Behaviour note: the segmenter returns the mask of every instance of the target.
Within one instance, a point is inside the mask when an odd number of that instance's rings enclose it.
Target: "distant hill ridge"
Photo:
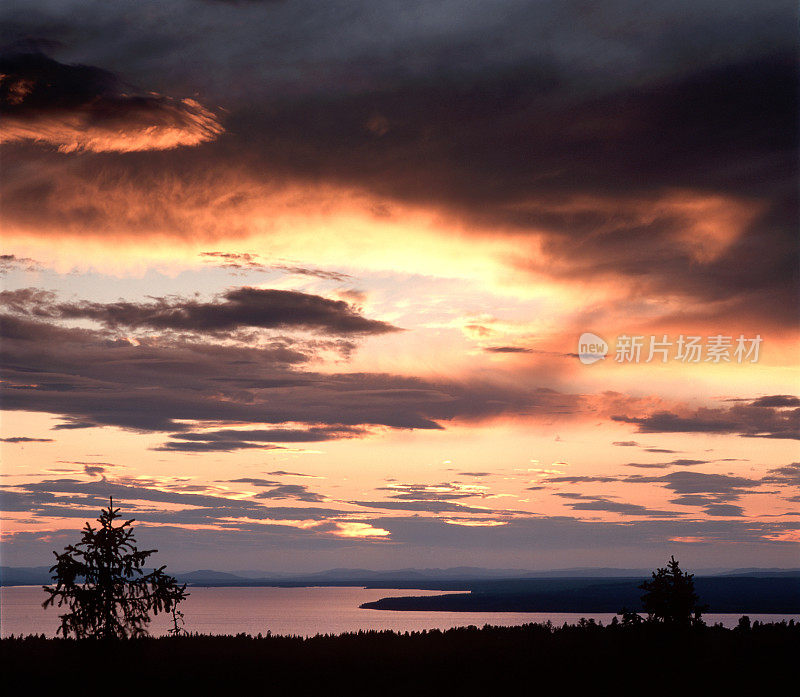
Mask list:
[[[327,583],[342,585],[372,585],[393,582],[396,587],[412,588],[415,581],[422,584],[436,582],[480,581],[538,579],[606,579],[645,578],[650,576],[651,571],[647,569],[615,568],[611,567],[582,567],[536,571],[516,569],[490,569],[479,567],[462,566],[442,569],[436,568],[411,568],[392,570],[374,570],[355,568],[336,568],[318,572],[298,573],[284,573],[249,571],[226,572],[208,569],[174,574],[179,581],[192,585],[204,586],[265,585],[320,585]],[[0,566],[0,586],[29,585],[42,585],[50,582],[49,566],[25,567]],[[705,569],[694,572],[697,577],[729,576],[734,577],[785,578],[800,577],[800,569],[755,568]]]

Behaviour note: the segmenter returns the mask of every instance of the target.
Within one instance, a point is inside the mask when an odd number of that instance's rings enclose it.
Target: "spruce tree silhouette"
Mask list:
[[[677,562],[672,555],[667,566],[652,573],[652,579],[641,584],[639,588],[647,592],[640,598],[648,615],[647,621],[676,626],[702,625],[701,613],[707,609],[697,604],[698,597],[694,591],[693,574],[682,572]]]
[[[58,630],[64,637],[118,639],[146,636],[151,613],[171,612],[173,619],[172,633],[180,633],[178,604],[187,596],[185,584],[179,585],[175,578],[164,573],[165,565],[145,574],[142,566],[156,550],[138,550],[132,528],[133,518],[115,526],[114,521],[121,517],[110,498],[108,508],[102,509],[98,520],[100,527],[95,529],[87,521],[79,543],[67,546],[61,555],[54,551],[57,561],[50,569],[55,586],[42,586],[49,597],[42,603],[43,607],[66,605],[69,611],[60,616],[61,624]]]

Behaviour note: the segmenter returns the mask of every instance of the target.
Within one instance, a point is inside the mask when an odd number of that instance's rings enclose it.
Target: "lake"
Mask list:
[[[366,589],[362,587],[226,587],[212,588],[196,587],[189,589],[191,594],[181,605],[185,618],[185,628],[191,632],[211,634],[262,633],[308,636],[369,630],[418,631],[426,629],[444,629],[461,626],[486,624],[508,626],[533,622],[574,623],[585,617],[608,623],[615,616],[610,613],[517,613],[481,612],[469,613],[367,610],[358,608],[360,604],[389,596],[416,595],[442,595],[441,591],[382,589]],[[0,636],[39,633],[54,636],[59,623],[58,608],[41,609],[45,595],[39,586],[0,587]],[[703,617],[710,624],[720,622],[729,627],[735,626],[741,614],[708,614]],[[159,635],[165,633],[170,624],[170,618],[160,614],[150,626],[150,634]],[[800,618],[796,615],[749,614],[752,621],[773,622]]]

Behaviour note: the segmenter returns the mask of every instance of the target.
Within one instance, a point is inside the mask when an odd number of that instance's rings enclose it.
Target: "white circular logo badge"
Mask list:
[[[580,337],[578,341],[578,357],[581,363],[585,365],[589,365],[605,358],[608,352],[608,344],[600,337],[595,334],[588,332],[584,332]]]

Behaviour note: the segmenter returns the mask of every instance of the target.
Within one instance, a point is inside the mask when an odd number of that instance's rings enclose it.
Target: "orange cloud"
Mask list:
[[[153,95],[147,105],[133,104],[117,116],[99,121],[90,110],[44,114],[24,119],[11,117],[4,119],[0,135],[0,143],[28,140],[57,147],[58,152],[67,153],[86,151],[99,152],[131,152],[149,150],[165,150],[183,146],[193,146],[211,140],[223,131],[214,114],[192,99],[176,100]]]
[[[353,538],[386,538],[392,533],[382,528],[378,528],[366,523],[347,521],[349,522],[340,522],[336,521],[336,529],[333,534],[340,537]]]
[[[61,64],[38,53],[5,56],[0,63],[0,104],[3,114],[0,143],[27,141],[53,146],[61,153],[90,152],[132,152],[148,150],[163,150],[196,145],[213,139],[224,130],[215,115],[193,99],[174,99],[151,92],[142,93],[124,84],[111,73],[89,66]]]

